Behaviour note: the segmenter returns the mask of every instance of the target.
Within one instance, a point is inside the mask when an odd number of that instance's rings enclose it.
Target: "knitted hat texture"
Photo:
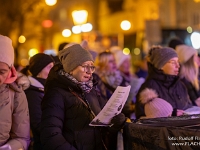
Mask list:
[[[5,36],[1,35],[0,36],[0,62],[4,62],[4,63],[8,64],[9,67],[13,66],[14,62],[14,48],[13,48],[11,39]]]
[[[74,44],[68,47],[63,49],[64,50],[59,51],[58,56],[60,60],[63,65],[63,67],[65,71],[65,72],[70,73],[70,71],[74,70],[77,67],[87,61],[94,61],[92,57],[92,56],[88,50],[86,50],[83,48],[78,44]]]

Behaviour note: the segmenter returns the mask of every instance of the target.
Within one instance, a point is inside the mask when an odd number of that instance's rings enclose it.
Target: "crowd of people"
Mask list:
[[[122,49],[118,47],[112,47],[107,51],[99,52],[91,50],[86,40],[80,43],[62,43],[59,47],[57,58],[43,53],[39,53],[31,57],[28,65],[23,68],[20,72],[17,72],[14,66],[14,51],[11,39],[0,34],[0,95],[1,99],[0,104],[1,123],[0,128],[0,150],[30,149],[37,150],[63,150],[67,149],[72,150],[116,150],[118,147],[118,134],[123,128],[129,118],[135,120],[151,118],[178,116],[184,115],[185,111],[193,108],[200,112],[199,62],[197,50],[185,44],[179,40],[172,40],[168,47],[156,46],[152,46],[149,50],[147,56],[143,58],[147,71],[141,70],[134,74],[131,69],[131,56],[123,54]],[[118,86],[130,86],[131,86],[129,94],[121,113],[111,118],[112,126],[89,126],[90,123],[99,113],[103,108]]]

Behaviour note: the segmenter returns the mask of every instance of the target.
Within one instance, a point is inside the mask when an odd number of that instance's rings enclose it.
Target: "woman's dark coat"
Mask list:
[[[36,150],[41,150],[42,148],[42,146],[40,140],[40,125],[42,112],[41,109],[41,105],[42,99],[44,95],[44,87],[45,79],[43,79],[35,77],[30,77],[30,76],[28,77],[31,82],[31,84],[29,88],[25,90],[25,93],[27,98],[29,110],[30,118],[30,125],[33,136],[33,149]]]
[[[148,72],[149,70],[148,76],[146,80],[142,85],[137,95],[136,106],[136,117],[138,120],[141,116],[145,116],[144,110],[144,106],[139,100],[140,94],[145,88],[154,89],[158,94],[159,98],[161,98],[165,100],[171,104],[173,108],[173,109],[177,109],[184,110],[192,106],[192,104],[189,98],[186,87],[185,86],[180,80],[178,76],[168,75],[164,74],[162,70],[159,70],[154,67],[153,66],[152,64],[148,63]]]
[[[100,127],[95,127],[89,126],[89,122],[90,123],[94,117],[91,112],[91,109],[96,116],[103,107],[107,101],[101,98],[101,97],[97,90],[95,90],[95,86],[89,93],[84,93],[79,87],[66,77],[58,74],[58,71],[63,67],[59,65],[55,65],[51,70],[45,86],[45,95],[42,102],[42,110],[41,133],[41,141],[45,150],[55,150],[53,149],[62,150],[73,150],[77,149],[82,150],[100,150],[104,149],[102,138],[102,132]],[[89,104],[87,108],[79,98],[83,99],[87,103]],[[72,92],[73,92],[79,96],[75,96]]]

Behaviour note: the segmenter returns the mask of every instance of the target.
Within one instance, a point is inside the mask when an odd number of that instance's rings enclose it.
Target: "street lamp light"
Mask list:
[[[88,12],[85,10],[80,10],[78,11],[76,10],[72,12],[73,21],[75,25],[81,25],[86,23],[87,22]]]
[[[48,6],[52,6],[56,4],[57,2],[57,0],[45,0],[45,1]]]
[[[121,22],[120,26],[123,31],[126,31],[130,29],[131,27],[131,23],[127,20],[125,20]],[[122,32],[121,31],[118,35],[118,45],[123,48],[124,46],[124,33]]]
[[[65,37],[70,37],[71,35],[71,31],[69,29],[65,29],[62,31],[62,35]]]
[[[131,27],[131,23],[129,21],[125,20],[123,21],[122,21],[120,25],[123,31],[124,30],[129,30]]]

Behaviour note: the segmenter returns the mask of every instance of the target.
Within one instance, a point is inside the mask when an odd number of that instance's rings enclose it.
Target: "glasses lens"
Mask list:
[[[90,67],[92,72],[94,72],[95,71],[95,67],[93,66]]]
[[[83,67],[85,72],[92,72],[92,74],[95,70],[95,67],[93,66],[81,66]]]

